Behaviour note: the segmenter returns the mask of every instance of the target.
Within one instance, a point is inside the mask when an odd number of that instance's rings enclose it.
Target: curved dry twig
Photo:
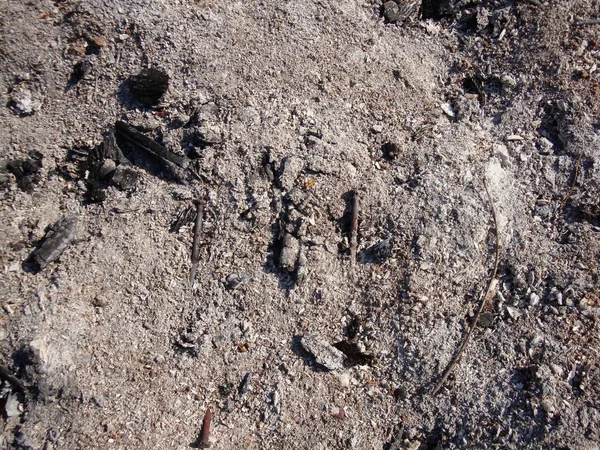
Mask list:
[[[433,390],[432,395],[436,395],[442,387],[451,373],[458,363],[464,351],[470,340],[472,334],[478,322],[482,312],[490,297],[496,283],[496,277],[499,261],[499,235],[496,211],[484,175],[484,186],[491,209],[496,237],[495,254],[495,258],[493,268],[490,274],[486,290],[482,294],[480,304],[478,309],[468,331],[461,344],[458,351],[452,361],[447,367],[440,379]]]

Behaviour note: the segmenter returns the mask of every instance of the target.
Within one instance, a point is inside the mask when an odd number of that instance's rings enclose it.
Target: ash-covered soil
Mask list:
[[[0,3],[0,197],[1,215],[0,406],[3,413],[1,449],[182,449],[207,446],[219,449],[411,449],[506,448],[599,449],[600,439],[600,276],[600,30],[597,0],[555,2],[428,0],[419,5],[371,2],[158,0],[6,0]],[[432,394],[473,323],[472,339],[437,395]],[[492,289],[476,325],[475,316],[492,275]],[[209,409],[210,436],[203,423]]]

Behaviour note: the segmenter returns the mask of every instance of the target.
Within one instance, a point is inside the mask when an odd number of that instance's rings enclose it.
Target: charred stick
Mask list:
[[[194,202],[196,206],[196,216],[195,220],[193,241],[192,248],[192,254],[191,258],[192,262],[192,266],[190,276],[190,283],[193,285],[194,280],[197,269],[199,262],[199,246],[200,236],[202,225],[203,211],[206,204],[205,200],[199,199]]]
[[[485,306],[492,295],[497,282],[496,277],[499,260],[499,235],[497,214],[484,176],[484,186],[491,209],[496,237],[494,264],[490,274],[486,290],[482,294],[480,304],[468,331],[461,344],[458,351],[453,359],[446,369],[433,390],[432,395],[436,395],[442,387],[450,374],[458,363],[464,351],[470,340],[472,334],[478,322],[482,312]]]
[[[131,142],[136,146],[160,158],[185,169],[189,166],[190,160],[186,157],[180,156],[170,151],[166,148],[129,125],[122,121],[116,121],[116,130],[119,133]]]
[[[212,414],[210,410],[211,409],[207,409],[203,421],[200,441],[199,448],[210,448],[210,430]]]
[[[358,192],[354,192],[352,207],[351,225],[350,234],[350,245],[351,265],[354,266],[356,262],[357,246],[358,221],[358,217],[359,199]]]

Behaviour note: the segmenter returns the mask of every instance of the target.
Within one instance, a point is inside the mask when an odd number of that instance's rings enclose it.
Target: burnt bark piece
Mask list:
[[[169,82],[169,76],[164,72],[155,68],[150,68],[148,69],[144,69],[136,75],[132,75],[129,79],[130,90],[135,97],[135,99],[146,106],[152,106],[158,103],[163,94],[167,91]]]
[[[32,258],[39,268],[39,270],[44,269],[50,263],[57,259],[75,239],[76,235],[76,230],[78,219],[76,216],[68,216],[60,219],[50,227],[40,247],[32,252]]]
[[[36,151],[32,153],[32,156],[23,160],[13,160],[8,162],[7,167],[8,171],[14,175],[17,181],[17,184],[20,189],[26,192],[33,192],[33,186],[39,182],[41,178],[40,171],[42,167],[42,154]]]
[[[137,147],[163,160],[174,164],[185,169],[189,166],[190,160],[186,157],[177,155],[170,151],[166,148],[129,125],[121,121],[116,121],[116,130],[118,135],[120,135]]]

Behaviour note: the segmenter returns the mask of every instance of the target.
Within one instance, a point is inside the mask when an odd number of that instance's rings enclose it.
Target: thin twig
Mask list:
[[[353,196],[352,211],[351,223],[350,236],[350,246],[351,264],[353,267],[356,263],[357,243],[358,223],[358,219],[359,199],[358,192],[355,191]]]
[[[588,19],[586,20],[580,20],[575,22],[575,25],[578,26],[592,25],[596,25],[600,24],[600,19]]]
[[[567,194],[563,200],[558,210],[556,211],[555,218],[561,217],[563,210],[573,193],[579,174],[579,172],[583,155],[583,147],[580,151],[576,164],[573,182],[571,184],[569,190]]]
[[[200,236],[202,225],[203,211],[206,204],[205,200],[201,199],[195,200],[196,210],[196,217],[195,221],[191,261],[192,259],[192,265],[190,275],[190,284],[193,288],[193,285],[200,257],[199,256],[199,246]]]
[[[450,364],[449,364],[432,392],[434,396],[438,393],[451,373],[458,363],[465,349],[478,322],[482,312],[490,297],[494,289],[499,260],[499,234],[497,217],[495,208],[484,176],[484,185],[490,206],[492,214],[496,238],[494,265],[490,275],[486,290],[482,293],[480,305],[471,324],[468,332],[461,344],[458,351]]]

